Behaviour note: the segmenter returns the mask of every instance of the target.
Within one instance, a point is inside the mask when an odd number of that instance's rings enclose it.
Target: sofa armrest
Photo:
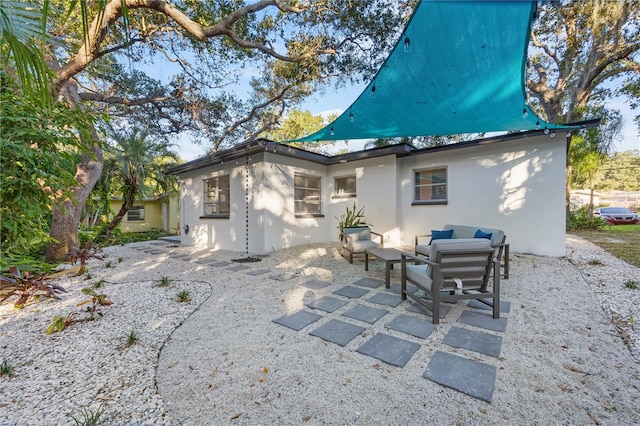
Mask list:
[[[378,236],[380,239],[380,243],[381,247],[384,247],[384,236],[382,234],[372,231],[370,231],[372,235]],[[373,241],[373,238],[372,239]]]
[[[419,245],[419,238],[425,238],[430,237],[433,235],[431,234],[425,234],[423,235],[416,235],[415,238],[415,244],[413,245]]]
[[[402,252],[401,255],[401,262],[406,262],[407,257],[408,258],[416,264],[425,264],[423,263],[432,264],[433,266],[434,263],[430,261],[428,257],[412,254],[414,253],[406,252]]]

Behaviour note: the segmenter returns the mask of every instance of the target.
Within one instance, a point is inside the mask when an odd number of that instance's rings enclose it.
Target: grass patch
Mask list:
[[[636,290],[640,289],[640,282],[637,282],[632,280],[628,280],[625,284],[625,287],[628,289]]]
[[[96,409],[92,409],[88,407],[84,407],[80,408],[79,413],[74,415],[69,415],[74,422],[75,425],[88,426],[93,426],[98,425],[104,423],[104,418],[101,417],[106,413],[106,409],[102,404]]]
[[[138,342],[139,340],[139,338],[137,334],[134,330],[132,330],[127,337],[126,342],[126,346],[132,346]]]
[[[582,237],[607,251],[616,257],[636,267],[640,267],[640,225],[604,225],[600,230],[574,230],[570,232]]]
[[[180,302],[186,302],[190,301],[190,295],[188,291],[186,290],[181,290],[177,295],[177,301]]]
[[[0,366],[0,376],[9,376],[9,377],[13,375],[13,371],[12,367],[6,359],[5,358]]]

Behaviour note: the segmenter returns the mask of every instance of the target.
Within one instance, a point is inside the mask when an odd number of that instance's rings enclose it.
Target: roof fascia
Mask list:
[[[405,143],[396,144],[332,156],[311,152],[288,145],[282,144],[265,139],[258,139],[242,143],[230,148],[173,167],[167,170],[167,174],[177,175],[181,173],[193,171],[256,154],[262,152],[269,152],[288,157],[324,165],[331,165],[392,155],[402,157],[427,153],[461,149],[473,146],[480,146],[502,142],[514,141],[537,136],[544,135],[544,130],[533,130],[514,133],[435,147],[417,149],[412,145]],[[566,124],[576,129],[598,128],[601,118]],[[572,129],[563,129],[556,132],[566,131],[568,140],[570,140]]]

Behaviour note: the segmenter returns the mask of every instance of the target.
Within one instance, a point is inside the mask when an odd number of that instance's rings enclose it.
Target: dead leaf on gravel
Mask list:
[[[600,424],[599,422],[591,413],[587,412],[588,415],[595,425],[599,425]]]
[[[194,370],[197,368],[192,364],[191,364],[187,366],[190,368],[188,369]]]
[[[380,365],[379,364],[375,364],[374,363],[373,368],[377,370],[380,369]]]
[[[590,374],[586,372],[571,366],[564,366],[564,368],[570,371],[582,374],[588,375]]]
[[[217,377],[218,372],[216,371],[218,370],[215,370],[211,372],[210,375],[212,377]]]
[[[172,368],[176,366],[176,365],[180,362],[176,361],[171,363],[168,365],[168,368]]]
[[[311,420],[311,418],[309,415],[308,417],[304,417],[302,420],[303,422],[307,422]]]
[[[262,372],[265,374],[269,372],[269,369],[265,367]]]
[[[232,421],[233,420],[238,418],[244,413],[240,412],[236,414],[231,417]]]

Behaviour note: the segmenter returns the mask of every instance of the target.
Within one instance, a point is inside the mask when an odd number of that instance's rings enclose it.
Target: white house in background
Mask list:
[[[532,131],[432,148],[416,149],[407,143],[333,156],[317,154],[261,139],[182,164],[168,171],[179,175],[181,184],[181,242],[186,245],[258,254],[302,244],[337,240],[337,220],[355,202],[358,208],[364,207],[366,216],[375,231],[384,234],[386,247],[411,247],[416,235],[442,228],[446,223],[503,229],[512,252],[557,256],[565,255],[565,172],[567,141],[564,135],[553,138],[541,131]]]

